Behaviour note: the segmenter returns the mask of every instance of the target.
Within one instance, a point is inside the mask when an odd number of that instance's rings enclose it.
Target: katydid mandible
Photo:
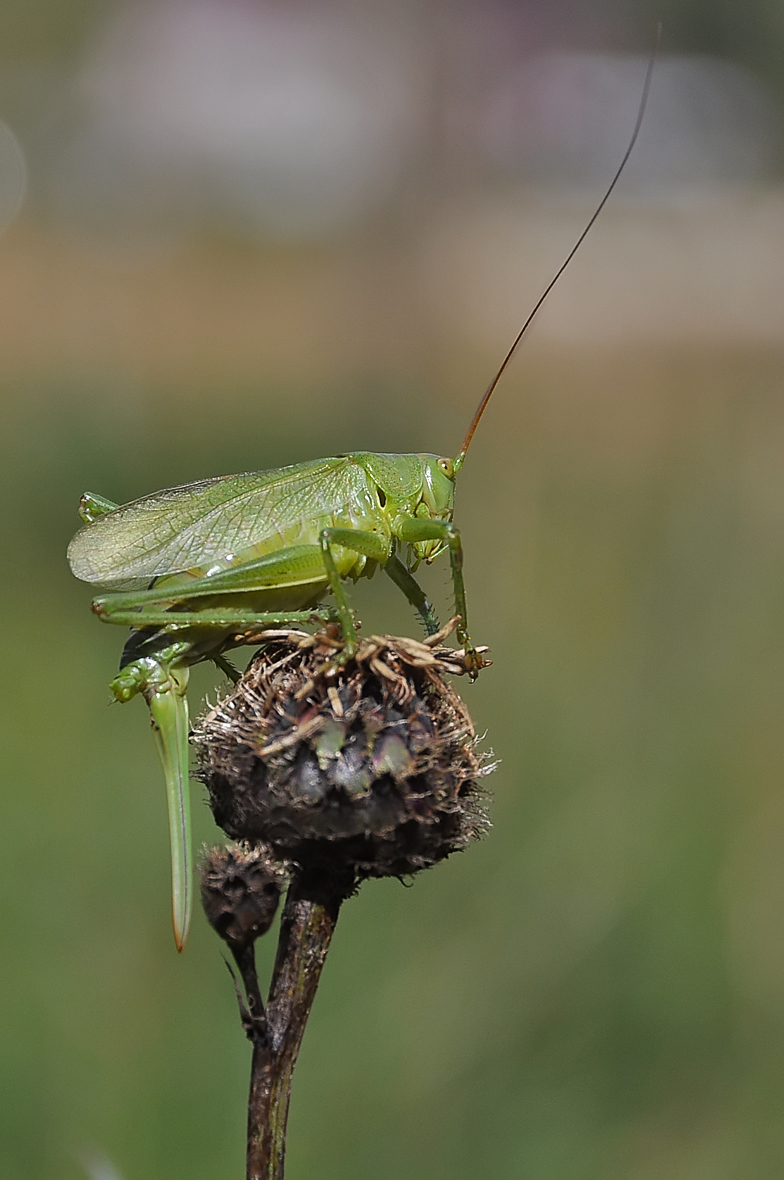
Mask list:
[[[460,531],[453,523],[455,481],[487,403],[532,320],[589,232],[619,179],[639,133],[652,75],[651,57],[635,126],[623,160],[595,213],[525,321],[480,403],[456,459],[429,454],[388,454],[356,452],[267,471],[212,478],[158,492],[121,506],[88,492],[80,500],[79,514],[84,523],[67,550],[74,576],[107,589],[91,606],[100,620],[132,628],[110,691],[122,703],[140,693],[147,702],[166,781],[172,865],[172,904],[175,944],[182,951],[187,937],[192,904],[188,754],[187,686],[190,666],[209,659],[230,676],[233,670],[223,654],[234,646],[259,642],[260,631],[276,627],[337,619],[344,645],[326,672],[336,675],[357,649],[357,632],[343,582],[371,576],[381,566],[418,612],[428,634],[435,634],[439,626],[433,607],[413,575],[418,565],[448,551],[458,620],[457,633],[473,680],[483,664],[469,636]],[[335,607],[326,612],[321,604],[328,593],[334,596]]]

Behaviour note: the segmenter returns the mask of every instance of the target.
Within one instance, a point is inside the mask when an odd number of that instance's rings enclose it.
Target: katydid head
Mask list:
[[[389,454],[365,452],[351,452],[348,456],[365,469],[378,489],[380,505],[391,513],[402,511],[442,520],[451,520],[454,501],[454,465],[452,459],[432,454]]]
[[[455,473],[454,462],[450,458],[429,454],[420,454],[416,456],[421,466],[422,479],[420,500],[415,509],[415,514],[419,517],[447,522],[452,522],[454,510]],[[445,546],[442,540],[429,540],[415,543],[412,547],[416,553],[418,559],[429,564],[444,550]]]
[[[375,485],[381,512],[390,519],[413,516],[446,522],[452,522],[454,509],[454,487],[455,467],[452,459],[434,454],[385,454],[365,452],[351,452],[348,456],[365,469]],[[411,546],[419,561],[432,562],[445,547],[441,540],[416,541]]]
[[[422,477],[421,506],[416,513],[444,521],[451,521],[454,509],[455,473],[454,462],[450,458],[428,454],[419,454],[417,457],[421,465]]]

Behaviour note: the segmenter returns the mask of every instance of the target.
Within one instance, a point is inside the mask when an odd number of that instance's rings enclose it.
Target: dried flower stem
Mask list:
[[[247,1029],[253,1048],[248,1114],[247,1155],[247,1180],[283,1180],[286,1128],[293,1071],[342,902],[351,890],[352,881],[317,881],[315,873],[295,878],[290,887],[282,916],[278,948],[264,1021],[254,1021]],[[258,991],[254,966],[246,957],[240,965],[248,994]]]
[[[215,820],[237,844],[213,851],[202,868],[202,901],[211,924],[232,950],[245,990],[238,995],[243,1026],[254,1048],[248,1115],[247,1180],[282,1180],[292,1075],[341,904],[366,878],[410,876],[467,847],[489,827],[482,781],[493,767],[477,749],[477,737],[466,707],[446,678],[468,672],[465,654],[440,645],[457,620],[424,643],[404,637],[369,636],[342,669],[330,663],[337,643],[328,635],[286,631],[265,634],[265,643],[231,693],[203,716],[192,736],[199,753],[199,774],[208,789]],[[266,1009],[257,980],[254,940],[269,929],[284,879],[290,880]]]

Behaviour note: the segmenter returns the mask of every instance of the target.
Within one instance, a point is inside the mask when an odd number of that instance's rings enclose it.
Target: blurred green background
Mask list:
[[[27,0],[0,11],[0,214],[0,383],[4,553],[0,940],[0,1176],[9,1180],[209,1180],[242,1176],[248,1053],[218,942],[199,915],[182,958],[170,939],[165,796],[143,705],[106,707],[123,637],[89,615],[89,588],[72,580],[63,558],[85,488],[121,501],[186,480],[358,449],[455,453],[479,396],[525,313],[570,246],[611,172],[582,174],[556,132],[537,130],[532,175],[525,140],[499,138],[492,88],[559,49],[612,74],[614,55],[634,66],[606,158],[618,158],[633,120],[655,13],[643,4],[428,4],[285,6],[224,3],[216,19],[208,0],[133,6]],[[659,79],[676,115],[651,112],[648,166],[606,212],[499,389],[459,480],[457,518],[465,539],[473,637],[491,646],[495,666],[464,694],[502,765],[492,781],[494,830],[484,842],[413,882],[369,883],[344,909],[302,1052],[290,1115],[290,1180],[774,1180],[784,1171],[784,395],[784,198],[779,177],[784,21],[777,5],[670,0]],[[203,76],[174,35],[197,13],[212,48],[229,17],[240,31],[223,56],[236,76],[232,52],[296,12],[291,61],[312,81],[316,51],[360,31],[370,54],[393,29],[411,98],[393,131],[381,120],[345,149],[340,175],[360,169],[324,224],[318,211],[333,191],[319,173],[287,174],[262,134],[244,157],[196,148],[169,162],[189,133],[182,119],[158,142],[133,101],[166,76],[173,109]],[[405,603],[379,579],[356,592],[366,629],[419,633]],[[699,119],[682,109],[676,61],[733,65]],[[600,100],[575,140],[587,157],[616,103]],[[581,120],[594,90],[572,92],[561,69],[544,76]],[[398,162],[368,179],[360,168],[373,141]],[[448,567],[439,563],[426,577],[443,615],[448,612]],[[240,101],[216,83],[197,121]],[[218,838],[197,786],[196,839]],[[276,197],[262,208],[242,203],[256,183]],[[213,690],[216,677],[197,669],[193,696]],[[686,165],[655,153],[678,140]],[[169,31],[143,27],[165,8]],[[720,143],[698,168],[696,144]]]

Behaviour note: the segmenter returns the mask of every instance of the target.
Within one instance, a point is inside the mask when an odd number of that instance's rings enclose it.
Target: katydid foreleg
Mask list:
[[[469,636],[468,627],[466,597],[463,576],[463,554],[460,532],[452,523],[430,519],[410,517],[401,521],[395,528],[395,535],[405,543],[412,543],[439,540],[448,546],[449,550],[456,611],[460,619],[457,629],[458,639],[463,645],[471,678],[475,679],[483,665],[481,657],[474,648]]]

